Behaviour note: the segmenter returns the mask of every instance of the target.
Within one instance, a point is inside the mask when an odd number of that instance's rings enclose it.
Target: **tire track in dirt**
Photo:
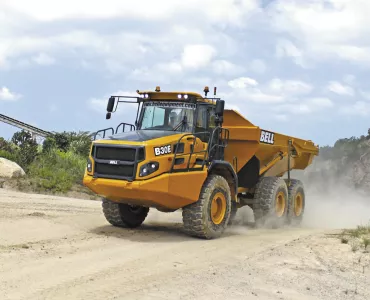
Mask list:
[[[221,238],[209,241],[192,238],[184,234],[179,213],[165,214],[152,210],[143,226],[135,230],[116,228],[109,225],[101,214],[101,202],[52,197],[9,192],[0,196],[0,271],[0,299],[182,299],[321,299],[329,300],[343,294],[328,287],[324,290],[317,284],[317,275],[326,257],[320,254],[320,245],[324,230],[304,228],[271,230],[257,230],[240,226],[230,227]],[[346,273],[333,274],[339,268],[324,266],[329,270],[331,284],[351,290],[352,286]],[[364,293],[360,282],[359,294],[344,296],[360,300]],[[298,279],[305,284],[301,285],[292,284]],[[325,255],[331,253],[326,249]],[[302,263],[306,268],[300,269]]]

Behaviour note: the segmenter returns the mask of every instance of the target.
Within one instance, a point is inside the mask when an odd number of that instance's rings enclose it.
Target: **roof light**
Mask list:
[[[149,95],[147,94],[144,95],[145,98],[149,98]]]
[[[184,98],[187,99],[188,99],[188,95],[184,95]]]
[[[182,97],[182,95],[180,94],[178,94],[178,98],[181,99]]]

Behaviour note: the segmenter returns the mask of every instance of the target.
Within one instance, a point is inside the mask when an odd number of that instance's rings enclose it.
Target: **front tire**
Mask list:
[[[204,183],[201,191],[199,200],[196,202],[184,207],[182,211],[183,221],[185,231],[188,235],[205,239],[212,239],[220,237],[226,228],[230,219],[231,207],[231,194],[229,185],[224,177],[217,175],[210,175]]]
[[[130,228],[135,228],[139,226],[143,223],[149,212],[149,208],[140,206],[132,206],[127,204],[121,203],[117,203],[109,200],[103,197],[102,202],[103,213],[106,219],[111,225],[119,227]]]

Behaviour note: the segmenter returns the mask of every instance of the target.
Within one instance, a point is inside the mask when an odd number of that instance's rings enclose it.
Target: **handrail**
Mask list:
[[[103,138],[105,138],[106,132],[107,130],[111,130],[112,131],[112,135],[114,135],[114,129],[111,127],[103,129],[96,131],[98,132],[95,132],[93,141],[94,140],[96,140],[96,136],[97,136],[99,132],[103,132],[104,134],[103,133]]]
[[[122,124],[123,126],[123,132],[125,132],[126,125],[130,127],[130,131],[132,131],[132,129],[135,130],[135,126],[132,124],[127,123],[123,122],[119,124],[116,128],[115,134],[116,133],[117,135],[118,129]]]
[[[172,173],[174,169],[175,162],[177,157],[180,156],[190,155],[189,158],[188,164],[186,170],[189,170],[190,160],[191,160],[191,156],[196,153],[196,154],[201,153],[207,153],[207,149],[202,150],[200,151],[194,152],[194,147],[197,135],[206,134],[210,134],[209,132],[205,131],[206,132],[190,133],[184,134],[179,138],[177,143],[175,147],[175,151],[171,166],[169,173]],[[191,153],[177,153],[181,140],[187,136],[194,136],[195,138],[193,139],[192,148],[190,152]],[[206,156],[205,157],[202,163],[202,167],[201,167],[197,169],[203,170],[205,164]]]
[[[229,138],[229,130],[218,126],[211,133],[207,131],[204,132],[190,133],[183,134],[178,140],[177,145],[176,143],[174,157],[172,162],[171,167],[169,172],[172,173],[174,171],[174,167],[177,157],[182,156],[189,155],[187,166],[185,170],[190,171],[190,165],[191,157],[195,154],[206,153],[202,161],[202,166],[198,168],[192,169],[197,170],[202,170],[209,159],[213,149],[226,148],[228,143],[227,142]],[[191,151],[188,153],[178,153],[179,145],[182,139],[187,136],[194,136],[193,142],[191,146]],[[198,151],[194,151],[194,148],[197,135],[205,135],[210,135],[208,140],[208,144],[206,149]],[[217,143],[213,143],[215,132],[218,132],[218,134],[221,134],[220,141],[224,144]],[[222,132],[224,132],[225,138],[223,138]],[[176,169],[179,170],[184,170],[182,169]],[[226,140],[226,145],[225,143]]]
[[[94,136],[93,140],[96,140],[97,134],[103,132],[103,138],[105,138],[106,134],[106,133],[109,129],[112,133],[112,135],[113,135],[118,133],[118,129],[122,126],[123,126],[123,132],[125,132],[126,125],[130,127],[130,131],[135,130],[135,126],[132,124],[122,122],[117,126],[115,132],[113,128],[114,127],[111,127],[103,129],[97,131],[92,135]]]

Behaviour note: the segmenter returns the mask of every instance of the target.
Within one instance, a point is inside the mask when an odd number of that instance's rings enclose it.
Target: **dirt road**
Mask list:
[[[25,194],[0,190],[0,299],[155,299],[341,299],[370,299],[370,270],[356,263],[362,254],[350,252],[350,248],[320,229],[300,229],[258,230],[244,226],[231,227],[222,238],[210,241],[200,240],[188,237],[182,233],[180,213],[166,214],[152,211],[142,228],[135,230],[118,229],[107,224],[101,212],[101,202]]]

